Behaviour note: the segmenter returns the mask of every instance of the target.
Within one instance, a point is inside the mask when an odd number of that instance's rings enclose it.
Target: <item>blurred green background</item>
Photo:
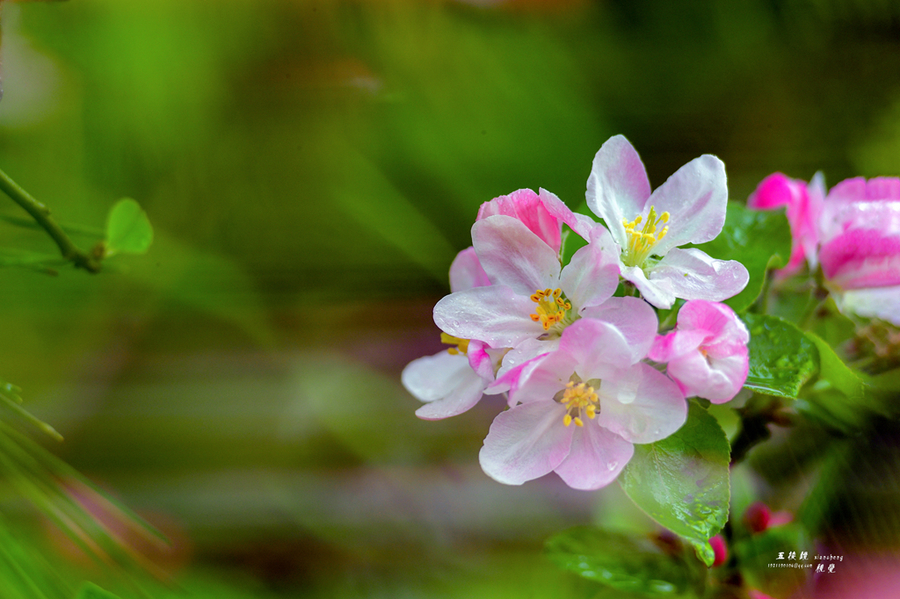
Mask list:
[[[900,9],[896,3],[847,0],[766,0],[689,2],[553,0],[215,0],[2,2],[3,99],[0,103],[0,168],[52,209],[59,220],[102,228],[107,210],[121,196],[135,197],[148,213],[157,235],[149,255],[120,259],[121,271],[93,276],[65,269],[55,277],[24,270],[3,270],[1,376],[23,388],[27,408],[55,426],[67,440],[50,448],[165,532],[174,550],[157,558],[173,585],[203,597],[502,597],[589,596],[584,584],[558,571],[539,554],[545,537],[565,527],[596,520],[649,528],[614,486],[593,494],[571,491],[552,476],[517,488],[502,487],[481,474],[476,455],[499,404],[488,401],[457,419],[428,423],[413,417],[418,404],[398,383],[406,362],[441,348],[430,308],[448,289],[446,271],[455,253],[470,244],[468,232],[480,203],[523,187],[551,189],[574,208],[581,204],[593,154],[609,136],[622,132],[639,150],[655,187],[691,158],[710,152],[725,160],[732,199],[742,200],[775,169],[805,180],[821,169],[831,184],[851,175],[900,175]],[[54,251],[48,237],[0,223],[5,246]],[[51,528],[34,527],[29,533],[50,557],[78,564]],[[66,575],[129,592],[115,576],[85,562]]]

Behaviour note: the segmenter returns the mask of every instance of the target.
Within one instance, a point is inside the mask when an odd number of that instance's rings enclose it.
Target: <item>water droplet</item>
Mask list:
[[[453,327],[459,327],[460,323],[458,320],[453,320],[451,324],[452,324]]]
[[[618,462],[616,461],[612,461],[607,464],[607,467],[609,471],[613,471],[618,466]]]

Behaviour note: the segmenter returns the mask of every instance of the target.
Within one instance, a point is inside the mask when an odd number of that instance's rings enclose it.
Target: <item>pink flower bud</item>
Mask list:
[[[714,561],[711,567],[719,567],[727,561],[728,557],[728,552],[726,544],[724,540],[720,535],[716,535],[708,541],[714,552]]]
[[[770,526],[771,512],[769,508],[762,502],[756,502],[748,507],[743,516],[742,522],[751,532],[756,533],[764,531]]]

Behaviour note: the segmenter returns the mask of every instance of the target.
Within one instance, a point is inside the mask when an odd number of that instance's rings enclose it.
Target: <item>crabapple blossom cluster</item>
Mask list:
[[[880,177],[867,180],[859,177],[842,181],[826,192],[822,175],[818,174],[808,183],[775,173],[763,180],[748,200],[748,207],[763,210],[785,207],[793,238],[791,261],[781,274],[785,276],[796,274],[806,264],[812,272],[820,267],[824,285],[842,312],[869,318],[879,318],[900,327],[900,178]]]
[[[412,361],[401,374],[404,386],[424,404],[415,414],[428,421],[458,415],[473,407],[485,395],[503,395],[509,405],[494,418],[479,457],[484,472],[501,483],[519,484],[555,471],[573,489],[598,489],[614,480],[632,457],[635,444],[654,443],[676,432],[686,422],[688,397],[702,397],[714,403],[728,402],[740,391],[748,374],[748,329],[730,308],[720,302],[740,292],[748,282],[748,271],[737,261],[716,260],[699,249],[680,247],[714,240],[725,223],[727,192],[724,164],[708,154],[689,162],[652,193],[643,163],[630,143],[620,135],[605,142],[594,159],[586,191],[587,207],[604,222],[570,210],[557,196],[545,190],[520,190],[482,204],[472,229],[472,246],[460,252],[450,267],[450,293],[434,306],[434,320],[450,349]],[[671,314],[680,307],[674,328],[661,331],[657,308]],[[579,236],[581,247],[566,261],[565,236]]]

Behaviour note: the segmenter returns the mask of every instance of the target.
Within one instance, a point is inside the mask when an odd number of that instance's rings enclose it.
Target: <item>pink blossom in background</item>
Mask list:
[[[666,371],[687,397],[695,396],[707,399],[714,403],[723,403],[732,399],[742,388],[747,376],[749,363],[748,352],[749,333],[744,324],[729,307],[724,304],[702,300],[693,300],[685,303],[678,313],[676,329],[666,335],[657,337],[649,354],[650,359],[667,365]]]
[[[619,260],[622,277],[634,284],[648,302],[659,308],[671,308],[676,298],[720,301],[736,295],[746,286],[750,275],[740,262],[716,260],[697,248],[681,249],[677,247],[690,243],[703,243],[715,239],[724,226],[728,196],[724,164],[714,156],[704,155],[685,165],[652,193],[644,166],[635,150],[624,136],[618,135],[606,141],[595,156],[587,185],[586,197],[589,208],[605,222],[619,248]]]
[[[819,257],[826,283],[841,310],[867,317],[878,317],[900,326],[900,179],[883,177],[866,180],[860,177],[846,180],[833,187],[826,197],[819,225],[820,244]]]
[[[633,444],[654,442],[668,436],[680,428],[686,419],[687,409],[684,397],[672,381],[652,367],[635,358],[624,335],[613,324],[585,317],[564,330],[557,350],[534,359],[522,367],[515,390],[510,392],[514,407],[496,416],[479,456],[483,471],[501,483],[518,485],[554,471],[572,488],[588,490],[603,487],[615,479],[633,455]],[[651,329],[638,323],[631,331]]]
[[[823,204],[825,189],[823,176],[818,172],[809,183],[798,179],[792,179],[781,173],[774,173],[764,179],[746,201],[748,208],[759,210],[769,210],[785,208],[792,235],[792,253],[788,264],[780,272],[785,275],[793,274],[800,270],[806,260],[813,269],[817,264],[818,226]]]

